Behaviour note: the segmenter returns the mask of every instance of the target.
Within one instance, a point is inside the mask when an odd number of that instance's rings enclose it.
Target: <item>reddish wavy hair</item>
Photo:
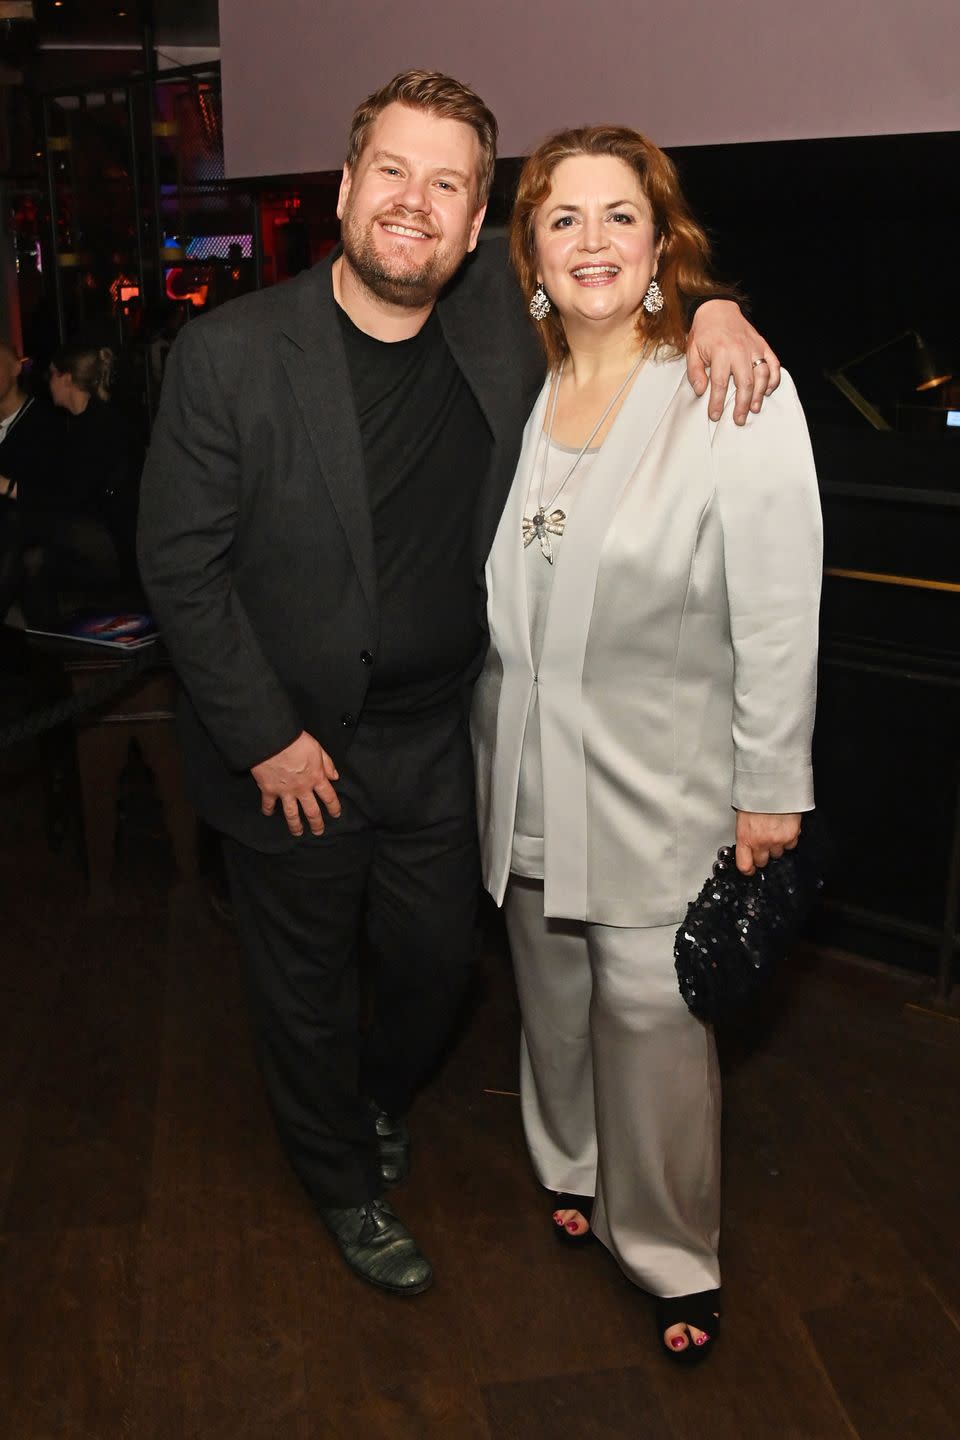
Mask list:
[[[704,231],[695,220],[682,193],[676,170],[671,160],[651,140],[631,129],[613,124],[562,130],[550,136],[527,158],[521,172],[510,225],[510,254],[527,304],[537,287],[535,229],[536,213],[551,193],[553,172],[563,160],[580,155],[611,156],[623,161],[635,174],[652,211],[656,240],[664,239],[656,276],[664,297],[663,310],[652,316],[640,308],[636,328],[648,351],[662,346],[680,353],[685,349],[688,332],[688,303],[691,298],[731,297],[731,288],[718,286],[709,275],[710,246]],[[561,319],[554,309],[536,328],[551,368],[557,368],[569,352]]]

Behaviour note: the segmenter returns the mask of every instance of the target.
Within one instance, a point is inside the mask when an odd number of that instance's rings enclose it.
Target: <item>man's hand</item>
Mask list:
[[[764,339],[747,320],[734,301],[716,299],[703,302],[695,312],[687,345],[687,373],[689,382],[697,395],[704,394],[709,379],[711,391],[708,412],[711,419],[717,422],[723,413],[731,373],[736,383],[736,398],[733,417],[736,424],[744,425],[749,411],[759,412],[765,396],[771,394],[780,384],[780,366],[777,357]]]
[[[796,847],[801,825],[801,815],[737,811],[735,857],[737,869],[745,875],[752,875],[757,868],[763,868],[771,858],[780,858],[786,850],[791,850]]]
[[[330,816],[336,818],[341,814],[341,805],[331,782],[340,778],[331,758],[313,737],[304,731],[292,743],[279,753],[252,767],[251,772],[262,794],[261,810],[265,816],[273,815],[279,799],[290,833],[298,837],[303,834],[302,812],[312,833],[319,836],[324,830],[324,819],[318,800],[322,802]]]

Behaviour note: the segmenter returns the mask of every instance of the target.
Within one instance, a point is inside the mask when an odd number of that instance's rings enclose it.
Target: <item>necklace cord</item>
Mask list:
[[[549,502],[549,509],[552,511],[559,496],[611,412],[644,362],[645,354],[633,366],[607,405]],[[557,374],[549,410],[538,491],[537,516],[542,517],[548,507],[544,504],[543,493],[561,382],[565,363],[565,358]]]

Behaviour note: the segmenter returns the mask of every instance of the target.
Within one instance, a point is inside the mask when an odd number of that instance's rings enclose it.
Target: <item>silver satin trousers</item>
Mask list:
[[[537,1176],[547,1189],[596,1196],[591,1227],[631,1280],[656,1296],[674,1296],[716,1288],[720,1283],[717,1253],[720,1212],[720,1083],[713,1032],[690,1014],[679,994],[673,960],[674,927],[624,928],[543,917],[543,882],[512,876],[503,902],[523,1021],[521,1048],[521,1106],[526,1139]]]

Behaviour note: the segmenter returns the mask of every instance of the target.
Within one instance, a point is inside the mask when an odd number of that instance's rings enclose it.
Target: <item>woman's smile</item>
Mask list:
[[[620,273],[620,267],[612,264],[586,263],[575,268],[570,272],[573,278],[581,285],[592,288],[612,284]]]

